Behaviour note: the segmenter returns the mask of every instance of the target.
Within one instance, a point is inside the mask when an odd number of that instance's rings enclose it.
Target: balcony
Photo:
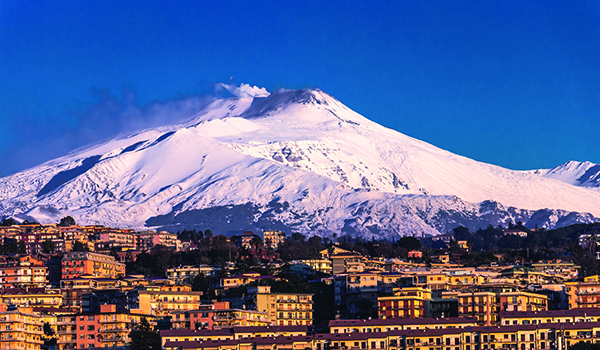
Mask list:
[[[312,308],[301,308],[296,306],[296,307],[291,308],[287,308],[280,305],[278,305],[277,310],[278,311],[301,311],[312,312]]]
[[[235,315],[219,316],[215,315],[214,317],[213,315],[213,320],[219,322],[237,320],[244,320],[246,319],[245,315]]]
[[[101,324],[116,323],[126,323],[126,321],[122,319],[108,319],[104,320],[103,319],[99,320],[100,325]]]
[[[123,341],[123,337],[119,336],[114,336],[116,337],[100,338],[99,337],[99,341],[102,342],[119,342]]]
[[[110,333],[127,332],[128,334],[129,330],[130,329],[118,327],[114,327],[112,328],[102,328],[100,329],[100,333]]]
[[[1,340],[0,338],[0,342],[8,342],[21,341],[21,342],[25,341],[26,337],[25,336],[21,334],[15,334],[17,335],[8,334],[10,335],[5,335]]]
[[[13,345],[4,344],[0,344],[0,349],[5,350],[3,349],[10,350],[27,350],[25,346],[26,345],[21,344],[17,345],[11,344]]]

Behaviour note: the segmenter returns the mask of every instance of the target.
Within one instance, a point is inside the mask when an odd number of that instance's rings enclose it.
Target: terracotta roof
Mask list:
[[[350,327],[371,326],[398,325],[413,324],[417,325],[434,324],[464,323],[476,323],[475,319],[467,317],[449,317],[447,318],[421,318],[417,319],[403,318],[383,319],[363,320],[365,319],[349,320],[333,320],[329,321],[329,327],[344,327],[342,326]]]
[[[233,333],[264,332],[307,332],[307,326],[233,326]]]
[[[501,318],[521,317],[525,318],[526,317],[573,317],[596,316],[600,316],[600,309],[594,308],[577,308],[579,309],[563,310],[558,310],[536,311],[501,311],[499,314]]]

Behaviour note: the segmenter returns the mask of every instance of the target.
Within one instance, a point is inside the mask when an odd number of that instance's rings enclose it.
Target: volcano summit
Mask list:
[[[515,171],[479,162],[454,154],[379,125],[354,112],[331,96],[319,90],[284,90],[259,97],[239,97],[218,100],[184,122],[124,135],[80,149],[31,169],[0,179],[0,215],[52,223],[69,214],[81,223],[140,228],[145,227],[161,227],[175,231],[185,228],[211,229],[217,232],[269,229],[316,234],[344,233],[386,239],[408,234],[440,234],[460,224],[472,228],[522,221],[527,227],[542,226],[549,228],[580,222],[600,221],[600,190],[596,187],[581,187],[533,172]]]

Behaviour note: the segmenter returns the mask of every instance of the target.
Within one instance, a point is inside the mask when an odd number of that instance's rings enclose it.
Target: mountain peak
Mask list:
[[[51,222],[68,215],[83,223],[116,225],[126,227],[167,226],[177,231],[187,225],[209,227],[226,232],[230,229],[279,229],[310,234],[351,233],[384,236],[391,234],[437,234],[460,224],[474,228],[520,220],[529,225],[552,227],[567,222],[590,222],[600,215],[600,192],[593,189],[577,187],[535,175],[501,168],[458,156],[379,125],[351,110],[333,97],[318,89],[282,90],[267,94],[260,88],[244,86],[235,97],[214,101],[198,114],[186,121],[125,135],[82,149],[24,172],[0,179],[0,215]],[[589,172],[587,183],[599,178]],[[575,179],[580,179],[594,167],[589,167]],[[593,214],[576,214],[567,211],[589,212]],[[543,210],[542,215],[527,210]]]
[[[336,100],[331,96],[318,89],[302,89],[298,90],[280,90],[265,97],[255,97],[253,100],[251,106],[240,116],[246,118],[255,118],[268,115],[272,112],[279,110],[292,105],[305,105],[326,106]]]
[[[551,169],[538,172],[538,173],[545,177],[550,178],[571,184],[576,186],[589,187],[600,187],[600,164],[595,164],[588,161],[583,162],[570,160],[562,164]]]

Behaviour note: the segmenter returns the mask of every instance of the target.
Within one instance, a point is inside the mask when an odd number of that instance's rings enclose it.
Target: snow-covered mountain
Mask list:
[[[600,164],[596,164],[589,162],[569,161],[551,169],[545,169],[530,171],[532,173],[565,182],[576,186],[587,187],[593,187],[600,188]]]
[[[165,227],[172,230],[195,227],[220,232],[243,230],[278,229],[315,234],[348,233],[386,237],[409,234],[438,234],[461,224],[473,228],[519,220],[530,226],[555,227],[572,223],[600,221],[600,192],[526,172],[514,171],[476,161],[456,155],[377,124],[354,112],[329,95],[319,90],[286,90],[259,97],[241,97],[218,100],[185,122],[121,136],[83,148],[34,168],[0,179],[0,215],[22,218],[32,217],[43,222],[55,222],[65,215],[71,215],[79,222],[131,227]]]

